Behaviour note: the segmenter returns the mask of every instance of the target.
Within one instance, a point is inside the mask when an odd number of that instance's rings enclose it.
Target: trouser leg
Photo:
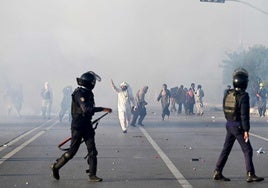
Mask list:
[[[255,171],[252,158],[253,156],[253,150],[249,140],[247,141],[249,142],[245,142],[244,138],[242,134],[241,134],[236,137],[236,138],[238,141],[240,145],[244,155],[245,163],[247,172],[250,172],[254,174],[255,172]]]
[[[70,149],[66,152],[59,158],[58,158],[54,164],[52,164],[51,169],[52,169],[53,177],[58,180],[60,179],[59,172],[60,168],[62,168],[69,160],[73,158],[74,154],[75,155],[79,148],[81,143],[81,133],[79,131],[73,130],[72,131],[72,137]]]
[[[90,176],[96,175],[97,169],[97,156],[98,154],[95,143],[95,134],[94,130],[92,130],[88,133],[85,134],[88,134],[84,137],[85,143],[87,147],[88,153],[88,157],[87,162],[89,166],[89,170],[88,171]]]
[[[67,152],[65,153],[64,153],[61,157],[56,160],[56,163],[52,164],[51,168],[52,170],[53,177],[57,180],[61,179],[60,178],[59,173],[60,168],[61,168],[72,158],[68,152]]]
[[[58,170],[64,166],[71,158],[71,155],[67,152],[65,152],[61,157],[56,160],[56,163],[54,163],[54,168],[58,169]]]
[[[61,109],[59,113],[59,117],[60,123],[62,121],[64,114],[65,113],[63,109]]]
[[[224,145],[221,153],[216,164],[216,170],[220,172],[222,172],[223,169],[227,161],[227,160],[232,148],[235,141],[235,138],[231,133],[228,126],[227,128],[226,126],[227,131]]]
[[[179,103],[178,106],[178,113],[181,113],[182,111],[182,103]]]
[[[119,119],[122,130],[125,131],[127,130],[126,121],[125,112],[123,111],[118,111]]]
[[[46,118],[46,106],[43,101],[41,108],[42,117],[45,118]]]
[[[262,114],[263,113],[262,115],[265,116],[266,110],[266,101],[263,106]]]
[[[93,129],[86,137],[84,137],[85,142],[87,146],[88,152],[88,160],[87,160],[89,167],[88,171],[89,173],[89,181],[94,182],[99,182],[103,179],[97,176],[96,177],[97,169],[97,157],[98,153],[96,149],[95,142],[95,137],[94,139],[95,133]]]
[[[138,111],[134,111],[133,114],[132,119],[130,124],[133,126],[135,126],[137,120],[139,115]]]
[[[146,110],[146,108],[142,108],[140,111],[140,116],[138,122],[138,124],[142,125],[142,123],[147,113]]]

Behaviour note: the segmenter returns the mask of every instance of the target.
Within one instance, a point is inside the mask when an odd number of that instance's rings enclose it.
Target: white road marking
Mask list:
[[[58,123],[58,121],[55,122],[50,126],[44,130],[41,131],[36,134],[28,140],[23,143],[10,152],[4,156],[5,157],[0,158],[0,165],[10,158],[18,152],[29,144],[42,135],[48,130],[52,128],[54,125]]]
[[[10,146],[17,142],[21,139],[33,132],[38,129],[44,126],[52,120],[48,120],[50,121],[45,121],[47,122],[43,123],[39,126],[31,130],[26,132],[14,139],[4,144],[3,147],[0,147],[0,152]]]
[[[268,138],[263,137],[252,133],[249,133],[250,136],[253,136],[257,138],[261,139],[265,141],[268,141]]]
[[[173,163],[162,150],[156,143],[144,128],[140,127],[139,127],[142,132],[149,142],[153,147],[165,163],[166,165],[175,177],[176,179],[183,188],[192,188],[192,186],[185,178],[182,174],[176,167]]]

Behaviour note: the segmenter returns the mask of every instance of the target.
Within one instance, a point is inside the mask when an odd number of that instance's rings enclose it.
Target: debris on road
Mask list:
[[[264,154],[266,152],[262,149],[264,148],[262,147],[260,148],[258,149],[260,150],[255,151],[259,154]]]

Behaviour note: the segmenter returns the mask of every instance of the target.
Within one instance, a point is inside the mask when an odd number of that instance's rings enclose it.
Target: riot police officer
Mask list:
[[[71,114],[72,112],[71,133],[71,144],[69,149],[59,158],[56,161],[51,167],[53,176],[56,180],[60,180],[59,172],[60,168],[64,166],[70,159],[72,159],[77,152],[81,143],[82,139],[85,143],[87,147],[88,153],[88,157],[87,162],[89,166],[89,181],[99,182],[103,179],[96,176],[97,166],[97,155],[98,153],[95,144],[95,131],[92,125],[91,121],[93,116],[95,112],[100,112],[102,111],[111,113],[113,109],[101,107],[95,107],[94,96],[92,90],[95,86],[96,80],[101,81],[101,79],[98,75],[91,71],[85,73],[79,78],[77,78],[77,82],[80,87],[79,87],[73,92],[72,97]]]
[[[223,102],[223,108],[226,120],[227,120],[226,127],[227,132],[224,145],[222,151],[216,164],[216,168],[214,172],[213,179],[216,180],[226,181],[230,181],[230,179],[223,176],[222,172],[232,148],[236,139],[238,141],[244,154],[247,173],[247,182],[260,181],[264,180],[264,178],[256,176],[254,167],[252,159],[253,155],[253,150],[249,138],[250,122],[249,111],[250,107],[249,102],[249,96],[246,90],[248,83],[248,73],[244,68],[239,68],[234,71],[233,76],[233,85],[234,89],[228,90],[224,97]]]

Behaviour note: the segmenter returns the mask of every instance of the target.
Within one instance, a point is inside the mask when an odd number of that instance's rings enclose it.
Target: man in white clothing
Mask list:
[[[204,92],[201,85],[199,85],[198,84],[197,89],[195,92],[195,96],[194,94],[195,98],[195,103],[196,107],[197,115],[201,115],[201,117],[204,113],[203,108],[203,102]]]
[[[127,133],[127,129],[131,119],[131,110],[132,106],[130,105],[136,106],[135,103],[133,95],[130,87],[126,82],[122,82],[120,85],[120,88],[116,87],[112,79],[111,78],[111,83],[112,87],[118,94],[118,114],[121,127],[123,131],[123,133]]]

